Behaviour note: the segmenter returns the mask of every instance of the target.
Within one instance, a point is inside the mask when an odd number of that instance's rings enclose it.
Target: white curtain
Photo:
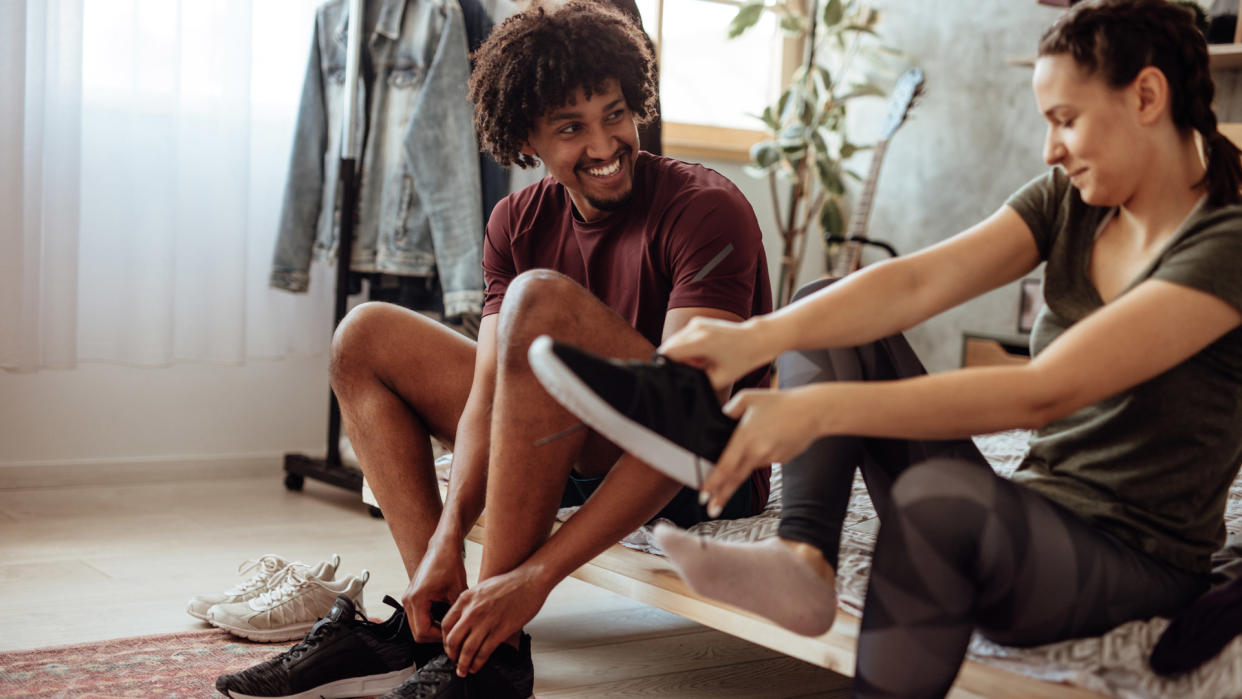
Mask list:
[[[14,0],[0,7],[0,202],[0,302],[0,367],[19,371],[71,367],[83,360],[163,367],[182,361],[229,363],[326,351],[331,332],[332,270],[315,267],[309,296],[296,296],[266,287],[290,144],[317,0]]]

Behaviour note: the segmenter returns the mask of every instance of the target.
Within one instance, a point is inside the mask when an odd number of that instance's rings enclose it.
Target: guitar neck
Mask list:
[[[889,141],[885,138],[875,144],[868,174],[860,194],[857,205],[852,213],[845,235],[846,240],[843,244],[837,256],[832,273],[834,277],[844,276],[858,268],[861,255],[862,243],[852,239],[864,236],[866,231],[881,164]]]

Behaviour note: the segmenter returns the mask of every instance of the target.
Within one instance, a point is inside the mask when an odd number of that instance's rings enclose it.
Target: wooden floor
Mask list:
[[[383,594],[399,595],[407,582],[383,521],[371,517],[355,495],[309,480],[302,494],[285,491],[279,472],[269,476],[123,485],[7,489],[0,479],[0,635],[0,651],[206,627],[183,611],[192,594],[226,589],[236,582],[240,562],[269,552],[311,562],[339,553],[344,573],[371,572],[364,599],[371,616],[387,616]],[[560,585],[528,629],[533,639],[537,694],[541,697],[847,697],[850,679],[583,583],[570,579]],[[472,576],[477,569],[479,548],[470,543],[467,556]]]

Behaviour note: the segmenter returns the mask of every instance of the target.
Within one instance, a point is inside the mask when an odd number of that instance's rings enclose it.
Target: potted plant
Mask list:
[[[845,228],[842,205],[845,194],[844,176],[859,177],[842,166],[855,153],[868,147],[852,143],[845,134],[847,104],[854,99],[867,96],[882,97],[887,93],[872,76],[885,70],[899,53],[881,45],[875,37],[880,15],[866,0],[755,0],[743,4],[729,26],[729,38],[737,37],[756,25],[765,12],[777,13],[781,29],[803,42],[805,57],[776,102],[756,116],[762,121],[769,137],[751,147],[748,174],[768,178],[782,244],[776,298],[778,307],[791,300],[811,229],[817,226],[825,237],[840,236]],[[782,207],[778,182],[790,183],[790,195]]]

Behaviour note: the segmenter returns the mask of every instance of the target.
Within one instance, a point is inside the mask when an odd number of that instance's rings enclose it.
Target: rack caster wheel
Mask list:
[[[383,517],[382,511],[378,507],[372,506],[368,506],[368,510],[370,514],[373,518],[382,519]]]
[[[284,484],[287,490],[298,492],[303,489],[304,481],[304,476],[294,473],[289,473],[285,475]]]

